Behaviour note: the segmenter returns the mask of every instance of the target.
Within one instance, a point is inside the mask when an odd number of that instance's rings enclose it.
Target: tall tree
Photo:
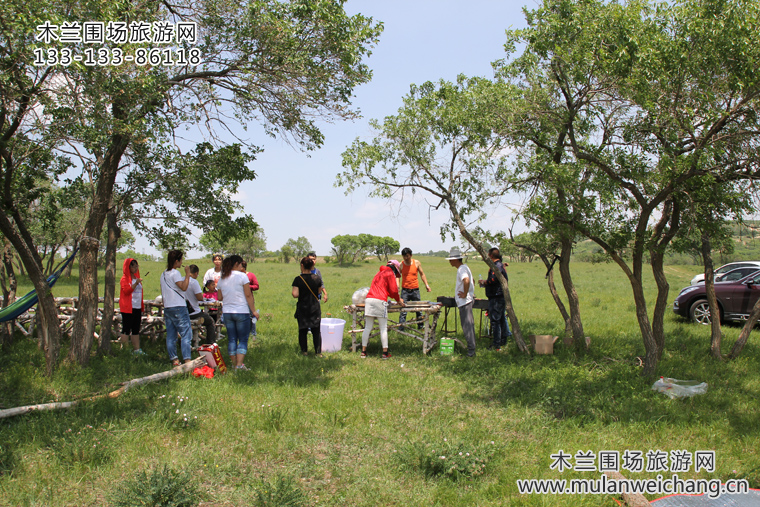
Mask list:
[[[715,292],[714,275],[713,250],[733,252],[734,242],[728,220],[732,218],[741,224],[743,215],[752,211],[751,192],[742,185],[716,185],[712,178],[694,178],[690,183],[690,189],[682,195],[686,201],[683,205],[684,211],[683,225],[673,243],[674,250],[681,252],[698,251],[704,265],[706,297],[710,314],[710,354],[717,359],[723,359],[721,348],[722,336],[720,310]]]
[[[589,0],[577,1],[547,0],[537,9],[527,13],[529,27],[518,34],[526,49],[521,58],[531,63],[521,77],[509,76],[530,89],[535,74],[551,85],[552,106],[564,111],[567,130],[566,150],[588,175],[577,180],[589,183],[587,187],[570,186],[568,198],[577,202],[586,196],[595,206],[577,206],[571,218],[558,218],[599,244],[622,269],[630,281],[645,349],[644,374],[653,375],[664,348],[664,317],[668,304],[668,285],[663,268],[665,251],[681,225],[682,195],[690,180],[708,175],[718,184],[737,179],[754,177],[757,169],[758,118],[757,109],[760,90],[754,62],[760,57],[760,48],[753,41],[760,24],[760,6],[752,2],[706,0],[655,5],[637,1],[620,4]],[[643,265],[647,254],[657,286],[657,295],[651,320],[643,290]],[[621,252],[630,248],[630,262]]]
[[[312,249],[312,245],[305,236],[301,236],[295,239],[289,238],[283,247],[283,249],[288,248],[292,252],[292,256],[297,260],[299,260],[307,255]]]
[[[470,222],[483,217],[486,203],[504,193],[504,157],[499,155],[500,145],[492,134],[492,127],[489,95],[493,89],[485,80],[460,76],[455,83],[443,81],[437,83],[427,82],[419,86],[412,86],[409,94],[403,98],[403,105],[395,116],[386,117],[382,123],[374,120],[371,124],[376,132],[375,138],[369,142],[357,139],[343,154],[343,172],[337,177],[337,185],[344,186],[349,193],[362,184],[371,187],[370,195],[387,198],[421,191],[449,210],[451,221],[443,226],[442,234],[458,232],[475,248],[489,266],[495,271],[504,291],[507,310],[516,342],[520,350],[527,351],[516,315],[513,308],[507,281],[495,267],[482,244],[473,235],[474,225]]]
[[[378,258],[380,260],[387,263],[390,255],[398,253],[400,249],[400,243],[394,239],[388,236],[384,237],[374,236],[373,252]]]
[[[362,246],[357,235],[339,235],[331,238],[332,250],[338,264],[343,265],[352,264],[354,261],[355,253],[362,248]]]
[[[554,267],[561,254],[561,246],[554,237],[542,230],[528,232],[513,236],[511,227],[508,239],[502,234],[496,235],[503,253],[505,250],[504,245],[511,245],[538,257],[543,263],[547,270],[545,276],[550,293],[565,324],[565,336],[562,342],[568,345],[579,343],[574,337],[571,317],[559,295],[554,282]]]
[[[181,42],[165,45],[178,65],[143,65],[137,60],[119,65],[89,66],[77,62],[63,68],[48,58],[35,72],[55,71],[65,81],[77,85],[56,90],[55,102],[47,109],[54,121],[55,133],[70,140],[71,144],[92,154],[95,190],[80,249],[80,300],[69,357],[83,364],[89,359],[97,305],[97,248],[106,215],[113,205],[114,184],[123,165],[122,158],[147,141],[168,136],[182,124],[208,125],[211,138],[221,137],[215,129],[228,129],[227,121],[260,122],[269,135],[281,135],[311,150],[320,146],[324,139],[316,123],[319,118],[353,118],[356,114],[349,106],[354,87],[369,80],[372,74],[363,62],[382,27],[362,15],[346,16],[342,0],[228,1],[222,8],[216,4],[183,0],[171,3],[123,3],[77,2],[69,12],[77,19],[105,19],[122,22],[138,19],[145,23],[196,23],[197,37],[194,44]],[[148,49],[151,43],[104,44],[105,49],[119,49],[131,56]],[[69,44],[74,53],[85,53],[85,44]],[[17,5],[7,18],[16,19],[22,8]],[[47,18],[41,14],[32,20],[34,25],[43,23]],[[31,63],[31,51],[25,55]]]

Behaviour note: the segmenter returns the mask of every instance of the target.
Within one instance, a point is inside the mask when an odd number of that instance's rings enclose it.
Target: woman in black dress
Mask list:
[[[316,357],[322,357],[321,350],[321,336],[320,332],[321,318],[321,307],[317,295],[322,284],[321,277],[311,273],[315,261],[308,257],[304,257],[300,262],[301,274],[294,279],[292,286],[292,296],[297,299],[295,318],[297,319],[299,331],[299,343],[303,355],[307,356],[307,331],[311,329]]]

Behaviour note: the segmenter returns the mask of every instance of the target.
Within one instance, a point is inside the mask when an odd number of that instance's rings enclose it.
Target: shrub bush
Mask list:
[[[403,468],[419,471],[429,477],[445,477],[455,480],[470,478],[481,475],[485,472],[486,466],[493,454],[493,441],[488,445],[475,445],[450,442],[444,437],[443,442],[436,444],[417,442],[411,443],[404,448],[399,455]]]
[[[305,494],[297,485],[291,477],[279,476],[272,482],[261,481],[256,493],[256,500],[255,505],[258,507],[302,507],[307,505],[307,498]]]
[[[149,473],[145,471],[139,472],[135,478],[126,481],[111,495],[111,506],[116,507],[152,507],[156,506],[167,507],[193,507],[199,503],[200,488],[193,481],[192,475],[188,472],[172,470],[165,464],[161,469],[156,468]]]

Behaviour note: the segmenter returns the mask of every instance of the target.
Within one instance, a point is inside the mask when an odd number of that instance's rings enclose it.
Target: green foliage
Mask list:
[[[426,82],[419,86],[412,86],[409,94],[403,98],[403,105],[395,116],[388,116],[381,122],[374,120],[370,123],[376,132],[374,139],[368,142],[357,138],[342,154],[344,171],[337,176],[335,185],[344,187],[349,194],[361,186],[370,186],[370,195],[384,198],[401,197],[407,192],[423,191],[444,204],[452,212],[452,221],[442,226],[442,234],[459,228],[463,220],[485,218],[484,204],[504,193],[503,183],[505,155],[501,154],[498,138],[492,136],[492,88],[489,80],[459,76],[455,82]]]
[[[336,258],[336,262],[339,264],[344,265],[353,263],[355,258],[361,250],[362,246],[359,240],[358,236],[350,235],[338,235],[331,239],[332,246],[332,251]]]
[[[286,244],[279,250],[280,254],[281,262],[288,263],[296,256],[292,247]]]
[[[400,243],[392,238],[376,236],[369,234],[364,233],[357,235],[341,235],[333,237],[331,240],[333,246],[332,251],[335,254],[336,262],[342,265],[348,265],[359,261],[363,261],[368,254],[372,253],[378,257],[378,259],[387,262],[389,256],[398,252],[400,248]]]
[[[133,250],[129,249],[122,254],[125,258],[133,258],[139,261],[161,262],[161,259],[157,256],[149,254],[143,253],[139,253]]]
[[[244,208],[234,197],[241,182],[255,179],[255,172],[247,167],[260,149],[253,147],[248,154],[239,143],[217,148],[206,142],[196,145],[192,151],[185,154],[158,138],[152,145],[140,144],[133,155],[134,163],[125,173],[122,181],[114,187],[115,198],[123,209],[121,220],[132,224],[133,229],[142,231],[152,244],[163,249],[180,247],[190,235],[192,227],[201,229],[206,234],[200,239],[222,251],[232,242],[248,246],[248,240],[255,237],[257,225],[249,215],[237,216]]]
[[[639,325],[646,350],[646,371],[651,375],[661,354],[663,317],[666,310],[667,286],[662,283],[652,319],[641,295],[643,265],[646,256],[661,278],[663,256],[681,227],[715,234],[722,218],[740,216],[747,208],[746,192],[736,182],[755,178],[758,155],[760,92],[757,75],[748,71],[760,59],[760,51],[751,34],[760,28],[760,6],[745,0],[665,3],[546,0],[525,13],[529,28],[509,32],[510,50],[521,43],[524,52],[511,61],[498,62],[497,76],[499,131],[510,145],[521,147],[513,178],[532,196],[522,213],[527,219],[563,241],[563,249],[580,234],[595,242],[629,274],[641,317]],[[726,51],[737,51],[736,60],[721,58]]]
[[[292,477],[281,476],[276,477],[272,482],[261,480],[257,487],[255,505],[258,507],[304,507],[308,505],[308,498],[298,486]]]
[[[41,291],[42,267],[26,223],[17,210],[34,199],[36,177],[55,183],[63,171],[49,167],[59,155],[68,164],[80,169],[84,179],[94,184],[83,235],[99,239],[108,211],[124,210],[137,229],[147,231],[154,243],[163,247],[182,245],[187,239],[187,223],[199,226],[205,233],[213,228],[237,229],[252,217],[228,218],[238,206],[231,198],[236,184],[254,175],[247,167],[258,147],[229,145],[226,135],[237,124],[259,123],[267,135],[284,137],[307,149],[315,149],[325,141],[318,123],[325,119],[352,119],[358,114],[350,105],[354,88],[372,78],[365,61],[383,26],[360,14],[348,16],[341,0],[256,1],[200,2],[181,0],[171,5],[159,2],[135,3],[82,0],[63,5],[55,0],[43,0],[30,5],[14,0],[0,3],[0,17],[14,21],[0,26],[0,69],[14,69],[0,74],[0,133],[3,155],[0,161],[0,227],[11,238]],[[167,43],[160,48],[177,56],[177,65],[139,61],[92,65],[80,60],[92,46],[83,42],[66,44],[38,39],[36,27],[50,21],[55,27],[90,20],[171,25],[180,20],[197,28],[196,41]],[[71,358],[83,363],[88,359],[92,336],[82,333],[96,317],[86,301],[95,299],[94,286],[82,284],[81,305],[74,328]],[[210,142],[200,144],[190,153],[181,152],[176,142],[182,127],[197,129]],[[131,57],[151,49],[151,42],[109,42],[97,50],[118,52]],[[49,328],[48,371],[55,369],[60,343],[60,332]],[[97,266],[88,241],[84,245],[83,279],[94,275]],[[71,51],[71,63],[56,57],[40,62],[40,55],[62,50]],[[226,183],[227,194],[211,195],[219,177]],[[52,301],[45,297],[40,307],[52,313]],[[23,164],[30,163],[33,179],[27,175]],[[55,315],[46,315],[44,321],[53,326]],[[35,156],[51,162],[36,165]],[[162,221],[148,228],[151,219]]]
[[[312,246],[306,237],[301,236],[296,239],[289,238],[281,249],[281,253],[285,262],[289,262],[290,257],[295,258],[298,262],[310,252],[312,251]],[[286,254],[286,252],[288,259],[285,261]]]
[[[41,259],[46,260],[46,274],[52,273],[55,254],[61,247],[70,247],[83,231],[86,218],[86,208],[89,203],[88,196],[78,190],[75,185],[65,190],[46,179],[40,179],[34,184],[44,192],[37,199],[21,207],[25,221],[29,224],[29,231],[32,236]],[[24,194],[19,192],[19,196]]]
[[[134,478],[127,480],[112,493],[110,505],[114,507],[192,507],[199,504],[201,491],[192,474],[187,471],[176,471],[165,465],[160,469],[155,467],[151,472],[144,471],[138,472]]]
[[[455,480],[467,479],[479,476],[486,472],[486,466],[495,452],[494,443],[486,444],[468,444],[461,442],[449,441],[449,437],[436,444],[424,442],[414,442],[406,445],[400,452],[398,458],[402,464],[402,468],[418,471],[428,477],[443,477]]]
[[[263,255],[266,251],[266,237],[263,230],[260,226],[256,225],[255,230],[247,229],[239,231],[234,235],[221,235],[216,229],[202,235],[199,241],[204,248],[212,253],[221,253],[224,255],[237,254],[252,262]]]
[[[373,253],[379,258],[377,259],[387,263],[390,255],[398,253],[400,249],[400,243],[392,238],[390,237],[379,237],[375,236],[373,239]]]

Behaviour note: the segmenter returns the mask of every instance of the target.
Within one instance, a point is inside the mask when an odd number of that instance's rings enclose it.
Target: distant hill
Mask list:
[[[735,261],[746,260],[755,260],[760,261],[760,221],[748,220],[741,224],[735,223],[731,225],[734,243],[734,249],[733,253],[713,252],[715,266]],[[576,244],[573,253],[573,259],[578,261],[593,262],[606,262],[610,259],[597,244],[590,240],[585,240]],[[666,263],[682,265],[702,265],[701,257],[697,255],[680,254],[670,250],[666,258]]]

